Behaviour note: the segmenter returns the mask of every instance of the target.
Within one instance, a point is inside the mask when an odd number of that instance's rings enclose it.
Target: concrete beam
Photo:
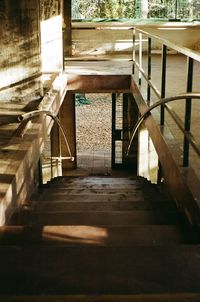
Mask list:
[[[129,75],[82,75],[68,74],[68,91],[72,91],[86,93],[99,93],[97,92],[105,93],[116,92],[114,93],[121,92],[129,92],[130,90],[131,76]]]

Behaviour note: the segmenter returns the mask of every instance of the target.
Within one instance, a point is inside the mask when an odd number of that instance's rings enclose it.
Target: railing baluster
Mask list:
[[[185,107],[185,131],[190,131],[191,123],[191,114],[192,104],[192,100],[191,98],[187,98],[186,100]],[[187,77],[187,92],[192,92],[193,80],[193,59],[189,57],[188,56]],[[183,166],[185,167],[189,165],[189,142],[185,135],[184,137],[183,156]]]
[[[151,38],[148,38],[148,80],[151,80]],[[149,84],[148,83],[147,90],[147,102],[149,105],[150,101],[151,93],[151,88]]]
[[[116,93],[112,93],[112,145],[111,149],[112,147],[111,162],[112,168],[114,168],[115,164],[116,153],[115,150],[116,152],[115,143],[115,138],[116,122]]]
[[[139,67],[142,68],[142,33],[139,33]],[[142,75],[140,71],[139,72],[138,77],[139,75],[139,85],[141,85],[141,83]]]
[[[167,50],[167,46],[163,44],[162,49],[162,66],[161,83],[161,98],[165,98],[166,84],[166,64]],[[161,112],[160,123],[163,127],[164,124],[165,118],[165,113],[164,109],[165,109],[164,105],[161,105]]]
[[[136,42],[135,44],[136,36],[136,31],[134,27],[133,29],[133,42],[132,57],[133,62],[132,67],[132,74],[136,73],[135,72],[135,48],[136,44],[135,46]]]

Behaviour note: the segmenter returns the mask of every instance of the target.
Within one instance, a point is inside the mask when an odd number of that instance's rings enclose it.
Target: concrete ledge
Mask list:
[[[103,92],[101,93],[108,92],[129,92],[130,90],[131,76],[129,75],[82,75],[68,74],[68,91],[94,93]]]

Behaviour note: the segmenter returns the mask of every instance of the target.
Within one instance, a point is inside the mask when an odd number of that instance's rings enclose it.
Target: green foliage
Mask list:
[[[175,16],[179,18],[184,19],[200,18],[200,0],[72,0],[72,16],[77,19],[92,19],[96,18],[105,19],[122,19],[141,18],[141,16],[149,18],[174,18]],[[148,10],[148,14],[144,11],[146,6]]]
[[[86,95],[80,94],[76,94],[75,97],[75,105],[78,106],[89,105],[91,104],[91,100],[88,99],[84,96]]]

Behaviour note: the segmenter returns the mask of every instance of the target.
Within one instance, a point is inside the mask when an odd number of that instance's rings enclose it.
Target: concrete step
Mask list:
[[[156,201],[113,201],[86,201],[88,200],[80,201],[74,201],[62,200],[64,201],[56,200],[56,201],[53,200],[49,201],[36,203],[33,207],[34,211],[38,212],[42,212],[48,210],[48,212],[55,211],[55,212],[60,211],[84,211],[82,212],[89,211],[121,211],[144,210],[176,210],[176,206],[174,202]]]
[[[41,227],[37,226],[33,227],[23,226],[8,226],[0,228],[0,245],[22,245],[27,246],[39,244],[74,246],[78,245],[83,246],[133,246],[137,245],[144,246],[183,244],[193,244],[199,242],[199,240],[193,231],[180,226],[168,225],[164,225],[156,226],[158,225],[114,226],[107,226],[71,225],[59,225],[53,226],[45,225]]]
[[[178,212],[173,210],[154,210],[144,211],[140,210],[130,211],[89,211],[85,212],[79,211],[70,211],[62,212],[64,211],[54,212],[48,210],[40,212],[28,211],[24,211],[21,213],[19,218],[14,218],[22,225],[26,224],[33,225],[85,225],[92,225],[99,226],[108,225],[112,226],[117,225],[129,226],[136,225],[143,225],[162,224],[166,225],[175,224],[181,223],[181,218]]]
[[[45,189],[45,191],[38,194],[32,197],[32,202],[44,202],[48,201],[48,202],[52,201],[54,202],[63,200],[68,201],[82,201],[80,202],[89,201],[100,201],[104,202],[117,201],[133,201],[131,202],[140,201],[150,201],[148,200],[154,201],[167,202],[171,202],[171,200],[166,199],[162,198],[159,194],[151,196],[145,195],[141,193],[131,195],[131,194],[118,193],[116,194],[90,194],[86,193],[84,194],[80,194],[76,192],[75,194],[71,193],[61,190],[52,191]]]
[[[46,185],[49,188],[53,188],[51,187],[58,188],[81,188],[102,189],[118,188],[121,189],[131,189],[140,190],[145,187],[145,185],[141,183],[129,182],[128,183],[124,182],[120,183],[121,182],[114,182],[114,181],[109,183],[99,182],[91,182],[87,181],[89,182],[68,182],[64,183],[56,182],[57,183],[52,182]],[[151,190],[152,191],[157,189],[148,185],[150,184],[146,184],[146,186],[147,190]]]
[[[75,247],[51,246],[32,246],[28,247],[4,246],[0,246],[0,265],[1,269],[0,280],[0,295],[47,295],[84,294],[103,295],[107,294],[111,295],[124,294],[150,294],[155,293],[159,294],[192,293],[200,294],[200,246],[190,246],[180,245],[178,246],[149,246],[144,247],[136,246],[131,249],[127,247]]]
[[[52,186],[51,188],[47,187],[42,191],[41,190],[40,194],[50,194],[48,195],[55,194],[61,194],[63,193],[69,195],[69,194],[76,195],[82,195],[86,194],[90,195],[94,195],[98,194],[103,195],[113,195],[122,194],[135,196],[137,195],[143,197],[141,196],[146,196],[151,197],[155,196],[156,192],[151,192],[145,191],[145,188],[137,190],[129,188],[125,189],[119,187],[113,188],[114,187],[108,188],[93,188],[81,186],[76,188],[77,187],[70,188],[61,186],[61,187]]]
[[[125,295],[53,295],[21,296],[7,296],[5,301],[5,296],[0,296],[0,301],[13,302],[62,302],[118,302],[200,302],[200,294],[196,293],[173,293],[175,294],[167,293],[163,293],[161,294],[147,294]]]

